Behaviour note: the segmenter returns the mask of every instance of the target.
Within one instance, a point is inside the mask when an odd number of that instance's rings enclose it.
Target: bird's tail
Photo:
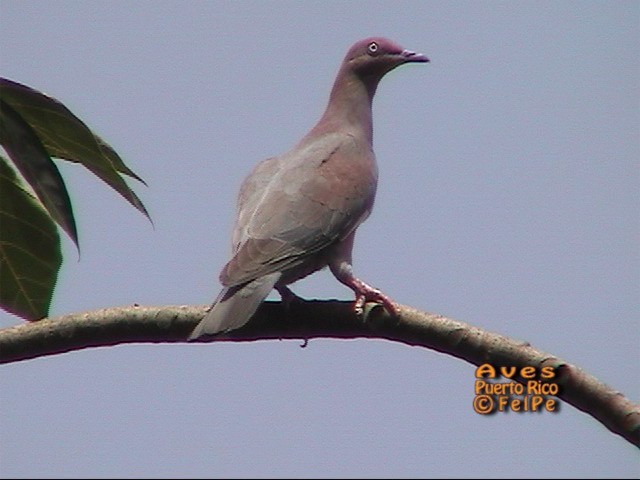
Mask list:
[[[221,291],[213,305],[206,315],[195,328],[189,337],[189,341],[205,336],[213,335],[237,329],[246,324],[253,315],[259,306],[273,288],[282,275],[280,272],[275,272],[239,286],[226,287]]]

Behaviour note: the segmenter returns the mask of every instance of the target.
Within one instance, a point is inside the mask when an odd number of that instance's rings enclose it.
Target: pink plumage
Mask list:
[[[339,281],[351,288],[356,294],[355,308],[361,311],[365,301],[380,302],[391,315],[396,313],[393,302],[383,294],[355,277],[352,270],[352,250],[356,229],[369,215],[374,203],[378,173],[372,145],[372,102],[377,85],[386,73],[403,64],[411,62],[429,62],[425,56],[402,48],[393,42],[383,38],[369,38],[355,43],[347,52],[336,77],[325,112],[316,125],[288,152],[259,163],[242,184],[238,199],[236,220],[232,236],[233,256],[221,271],[220,278],[223,288],[210,310],[190,335],[191,340],[237,329],[246,324],[272,289],[277,289],[286,300],[294,294],[286,286],[328,265]]]

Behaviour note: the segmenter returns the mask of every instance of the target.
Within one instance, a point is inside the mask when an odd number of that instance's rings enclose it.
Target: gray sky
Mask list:
[[[138,303],[145,305],[207,304],[220,289],[216,276],[228,257],[233,207],[239,183],[256,161],[289,149],[321,115],[337,68],[350,44],[361,38],[381,34],[430,57],[432,63],[400,67],[383,80],[374,103],[374,141],[381,173],[374,213],[359,231],[354,253],[356,273],[401,303],[445,315],[524,341],[574,363],[637,401],[640,397],[640,223],[640,59],[639,2],[32,2],[0,1],[1,75],[41,90],[61,100],[113,146],[150,187],[131,183],[150,211],[156,227],[83,169],[59,162],[75,205],[81,245],[80,261],[70,240],[64,239],[65,258],[52,309],[53,315]],[[336,477],[353,476],[638,477],[638,450],[568,404],[557,414],[499,414],[484,418],[472,411],[474,367],[450,356],[384,341],[315,341],[302,350],[296,341],[214,345],[131,345],[87,350],[0,367],[0,473],[1,477],[90,476]],[[351,299],[351,292],[323,271],[293,286],[302,297]],[[20,321],[0,311],[0,328]]]

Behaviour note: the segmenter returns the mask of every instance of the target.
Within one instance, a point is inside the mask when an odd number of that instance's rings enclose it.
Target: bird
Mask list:
[[[270,292],[276,288],[286,305],[298,297],[287,286],[328,266],[336,279],[354,291],[356,297],[354,311],[361,315],[366,301],[380,303],[390,315],[397,315],[398,311],[393,301],[379,290],[370,286],[355,276],[352,265],[352,252],[356,229],[371,214],[377,189],[378,171],[373,146],[372,101],[380,80],[390,71],[403,64],[430,62],[425,55],[403,48],[391,40],[381,37],[370,37],[357,42],[350,47],[339,68],[325,111],[313,128],[286,153],[259,162],[242,183],[238,195],[232,238],[232,256],[220,273],[219,279],[223,287],[210,309],[189,335],[190,341],[236,330],[247,323]]]

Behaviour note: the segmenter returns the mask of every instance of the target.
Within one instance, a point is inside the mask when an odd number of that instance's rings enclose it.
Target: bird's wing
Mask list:
[[[236,248],[234,256],[221,272],[221,282],[226,286],[239,285],[271,273],[301,267],[334,243],[347,237],[368,215],[372,207],[377,183],[377,170],[372,150],[366,143],[358,142],[349,134],[331,133],[300,144],[290,152],[277,159],[269,159],[261,163],[244,182],[241,188],[238,205],[238,214],[233,237]]]
[[[278,171],[280,161],[280,157],[271,157],[257,164],[249,175],[243,180],[238,196],[236,210],[236,218],[232,236],[232,250],[234,254],[238,251],[243,242],[247,237],[247,229],[251,224],[250,220],[268,187],[270,182]]]

